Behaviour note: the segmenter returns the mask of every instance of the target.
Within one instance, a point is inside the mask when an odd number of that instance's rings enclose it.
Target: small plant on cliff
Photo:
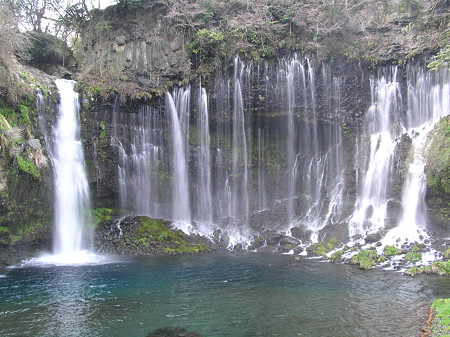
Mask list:
[[[445,48],[441,49],[439,53],[435,56],[434,60],[429,63],[428,65],[428,69],[434,71],[438,70],[447,66],[450,65],[450,44],[445,47]]]
[[[92,211],[92,219],[94,219],[94,225],[97,226],[100,222],[104,221],[108,221],[111,220],[112,216],[113,210],[109,208],[97,208],[93,210]]]
[[[33,177],[34,179],[38,179],[40,178],[40,174],[36,167],[31,161],[23,159],[20,155],[16,155],[16,160],[20,171],[27,173]]]

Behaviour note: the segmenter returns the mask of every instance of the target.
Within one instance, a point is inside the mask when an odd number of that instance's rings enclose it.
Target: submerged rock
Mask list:
[[[148,337],[201,337],[203,336],[194,332],[187,331],[186,329],[175,327],[164,327],[166,328],[161,328],[156,330],[147,336]]]

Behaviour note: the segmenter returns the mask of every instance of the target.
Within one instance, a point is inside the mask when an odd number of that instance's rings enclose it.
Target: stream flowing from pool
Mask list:
[[[0,277],[0,335],[4,337],[20,336],[111,337],[143,337],[160,327],[181,327],[208,337],[292,336],[341,337],[406,337],[417,336],[428,307],[435,297],[450,297],[450,284],[446,278],[430,276],[411,278],[398,273],[380,270],[362,271],[353,266],[324,263],[313,260],[293,261],[292,256],[260,253],[235,253],[222,255],[148,257],[140,259],[111,259],[110,264],[75,266],[27,266],[10,269]]]

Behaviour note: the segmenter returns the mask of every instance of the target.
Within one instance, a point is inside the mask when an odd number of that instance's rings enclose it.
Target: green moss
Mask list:
[[[416,253],[420,252],[421,248],[417,245],[414,245],[412,248],[412,252],[415,253]]]
[[[0,227],[0,247],[3,246],[7,246],[10,244],[11,240],[11,234],[9,228],[1,226]]]
[[[100,222],[104,221],[108,221],[111,220],[112,216],[113,210],[109,208],[97,208],[92,210],[92,217],[94,224],[95,228]]]
[[[449,260],[450,258],[450,248],[448,248],[444,253],[443,251],[443,256],[445,260]]]
[[[398,248],[394,246],[391,246],[387,245],[386,247],[385,245],[383,252],[385,256],[391,256],[403,254],[403,250]]]
[[[411,262],[417,262],[421,260],[422,258],[422,254],[419,252],[408,252],[405,256],[405,260]]]
[[[431,330],[437,335],[442,336],[450,336],[450,299],[436,299],[433,303],[431,307],[435,312],[435,318],[434,318]]]
[[[380,256],[377,258],[377,262],[379,263],[383,263],[387,261],[387,258],[384,256]]]
[[[448,116],[441,119],[441,120],[434,131],[431,144],[427,156],[427,162],[425,170],[427,175],[427,183],[432,189],[445,195],[450,195],[450,116]]]
[[[29,109],[27,106],[23,105],[18,105],[19,114],[18,116],[19,122],[23,125],[31,125],[31,121],[29,115]]]
[[[22,239],[22,235],[11,235],[11,244],[14,244],[18,242]]]
[[[5,117],[9,124],[13,127],[17,124],[17,116],[16,112],[12,109],[4,107],[3,107],[1,108],[0,109],[0,114]]]
[[[433,273],[440,275],[450,275],[450,261],[437,261],[432,264],[432,269]]]
[[[40,173],[32,162],[28,160],[24,160],[20,155],[16,155],[16,158],[18,166],[20,171],[27,173],[33,177],[35,179],[39,180],[40,178]]]
[[[409,268],[405,273],[405,275],[411,276],[415,276],[423,273],[425,271],[422,268],[414,266],[414,267]]]
[[[192,245],[180,245],[176,247],[167,247],[163,248],[163,252],[167,254],[173,255],[174,254],[197,254],[209,251],[208,247],[204,245],[200,244],[196,244]]]
[[[320,242],[312,244],[311,246],[307,248],[307,251],[313,255],[314,256],[321,256],[326,257],[326,254],[333,250],[337,246],[339,242],[336,238],[330,238],[328,241]]]
[[[0,226],[0,235],[7,233],[10,233],[10,229],[6,227],[2,226]]]
[[[343,259],[344,250],[338,250],[331,255],[330,260],[330,261],[334,263],[335,262],[341,262]]]
[[[204,244],[188,242],[187,237],[182,231],[173,229],[170,223],[164,220],[154,219],[146,217],[139,217],[140,225],[134,236],[139,242],[139,243],[147,246],[151,243],[162,246],[162,251],[167,254],[196,254],[209,251],[209,248]]]
[[[294,249],[294,245],[292,244],[285,244],[281,246],[281,249],[283,253],[285,253],[289,252]]]
[[[105,122],[103,121],[102,120],[99,124],[99,128],[100,132],[99,137],[101,140],[105,139],[107,137],[106,126]]]
[[[350,259],[350,263],[358,265],[360,269],[372,269],[376,264],[375,260],[378,259],[378,255],[376,251],[372,250],[362,250],[355,255]]]
[[[433,71],[435,71],[445,67],[449,65],[450,63],[450,45],[447,45],[447,46],[440,50],[438,54],[435,56],[433,61],[432,61],[428,64],[428,68]]]

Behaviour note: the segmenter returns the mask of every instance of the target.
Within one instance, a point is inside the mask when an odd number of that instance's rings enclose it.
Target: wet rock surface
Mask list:
[[[103,221],[97,226],[96,233],[96,245],[99,252],[104,253],[111,253],[125,255],[150,255],[167,254],[171,255],[182,254],[197,254],[215,251],[219,247],[206,238],[199,235],[193,234],[187,235],[182,231],[174,228],[170,221],[158,219],[154,219],[144,216],[129,216],[124,218],[108,221]]]
[[[156,330],[147,336],[148,337],[201,337],[203,336],[194,332],[187,331],[187,330],[183,328],[173,327],[164,327],[166,328],[161,328]]]

